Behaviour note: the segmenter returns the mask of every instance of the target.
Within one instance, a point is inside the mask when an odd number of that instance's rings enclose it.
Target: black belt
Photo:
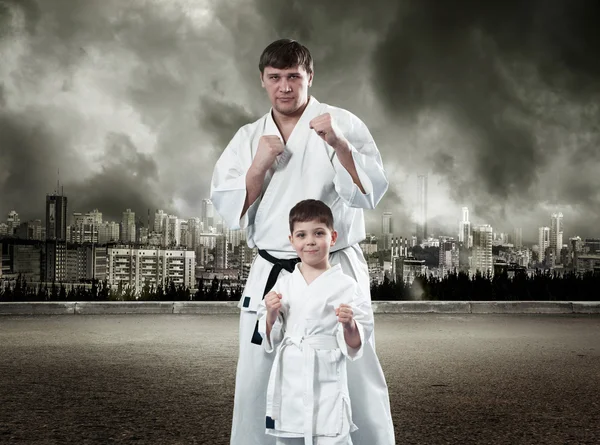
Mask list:
[[[291,273],[293,272],[297,263],[301,261],[300,258],[284,259],[279,259],[274,257],[264,250],[259,249],[258,252],[261,257],[273,264],[273,266],[268,276],[262,299],[264,299],[265,295],[270,291],[276,282],[280,272],[284,269]],[[251,342],[258,345],[262,345],[262,337],[258,332],[258,320],[257,320]],[[250,297],[247,296],[242,307],[249,307]]]

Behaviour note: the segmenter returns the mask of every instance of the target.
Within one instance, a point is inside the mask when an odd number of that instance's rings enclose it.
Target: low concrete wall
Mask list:
[[[200,314],[204,315],[225,314],[239,314],[238,302],[207,302],[195,301],[173,302],[169,301],[151,302],[129,301],[102,302],[0,302],[0,315],[84,315],[131,314]],[[600,302],[577,302],[521,301],[517,302],[481,301],[476,302],[470,301],[373,301],[373,309],[376,314],[442,313],[455,314],[600,314]]]

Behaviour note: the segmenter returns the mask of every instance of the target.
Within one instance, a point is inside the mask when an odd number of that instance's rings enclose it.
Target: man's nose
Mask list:
[[[287,92],[291,90],[289,83],[287,79],[283,78],[281,81],[280,87],[282,91],[283,92]]]

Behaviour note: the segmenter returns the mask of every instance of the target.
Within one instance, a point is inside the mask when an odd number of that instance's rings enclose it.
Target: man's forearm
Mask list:
[[[339,160],[342,166],[347,170],[351,177],[353,181],[359,188],[364,195],[365,191],[358,175],[352,153],[347,141],[341,141],[338,147],[334,147]]]
[[[260,196],[262,189],[264,181],[265,173],[258,172],[251,166],[246,175],[246,197],[242,211],[240,217],[240,219],[245,215],[248,209],[256,200]]]

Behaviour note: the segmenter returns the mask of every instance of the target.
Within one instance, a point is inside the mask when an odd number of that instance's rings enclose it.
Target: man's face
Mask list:
[[[285,69],[279,69],[271,67],[265,67],[261,77],[261,83],[267,92],[273,108],[282,115],[293,115],[307,103],[308,99],[308,89],[312,84],[313,74],[308,74],[302,66],[297,66]]]

